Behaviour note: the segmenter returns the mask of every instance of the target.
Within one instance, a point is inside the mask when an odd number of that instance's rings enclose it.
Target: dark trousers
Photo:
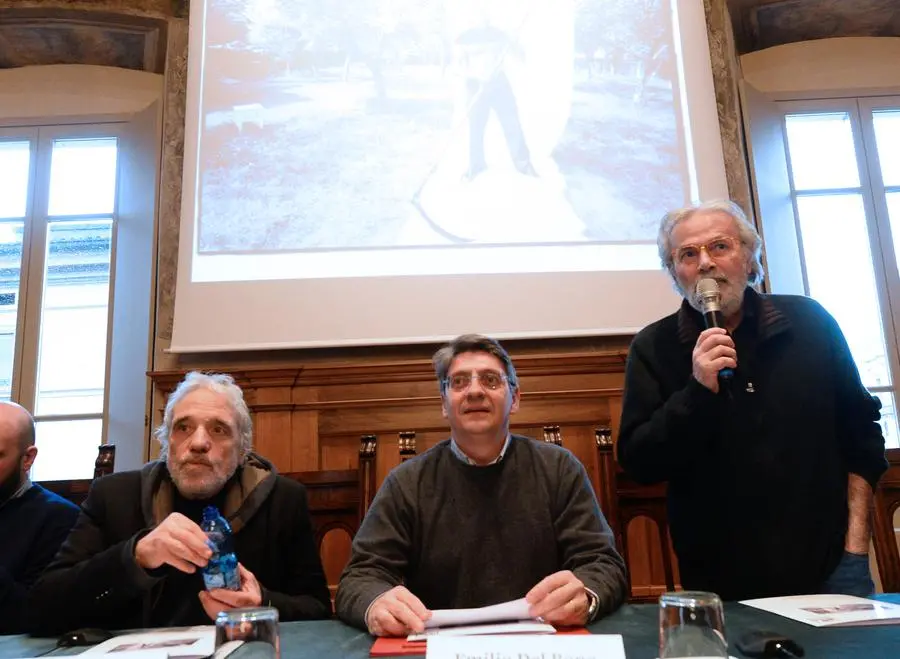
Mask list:
[[[868,555],[858,555],[845,552],[838,566],[822,587],[821,593],[854,595],[860,597],[868,597],[874,593],[874,586],[870,572]]]
[[[484,135],[490,112],[492,108],[496,114],[504,134],[510,156],[519,172],[530,169],[530,157],[521,124],[515,97],[506,75],[501,71],[487,81],[468,79],[467,86],[469,109],[469,175],[474,176],[486,168],[484,149]]]

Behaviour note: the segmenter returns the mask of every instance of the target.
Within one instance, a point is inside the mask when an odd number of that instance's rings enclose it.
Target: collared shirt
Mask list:
[[[25,494],[33,485],[29,478],[26,478],[20,488],[12,495],[11,499],[19,498]]]
[[[468,456],[463,451],[452,437],[451,438],[450,447],[453,454],[460,460],[470,465],[477,466],[488,466],[499,463],[504,457],[511,440],[511,435],[508,434],[499,454],[495,459],[488,463],[483,465],[479,465]]]

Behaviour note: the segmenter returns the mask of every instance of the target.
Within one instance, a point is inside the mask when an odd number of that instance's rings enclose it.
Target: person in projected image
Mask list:
[[[886,467],[878,402],[864,387],[847,343],[835,320],[814,300],[800,296],[759,294],[755,289],[762,281],[761,238],[739,207],[729,201],[716,201],[667,213],[661,223],[658,240],[660,260],[684,299],[679,311],[646,327],[634,338],[627,360],[623,406],[617,452],[622,467],[637,480],[647,483],[667,481],[669,522],[684,589],[714,591],[727,600],[813,593],[840,593],[864,596],[873,593],[868,560],[873,490]],[[718,281],[725,328],[705,328],[696,284],[706,277]],[[723,377],[722,369],[733,369],[732,378]]]
[[[37,634],[57,634],[84,626],[114,629],[210,624],[222,610],[266,605],[278,608],[281,621],[328,618],[331,613],[330,597],[314,538],[304,486],[278,474],[270,463],[252,451],[252,421],[242,392],[229,375],[190,372],[168,398],[162,423],[155,433],[162,447],[160,457],[138,470],[115,473],[94,483],[72,532],[31,593],[32,627]],[[230,522],[241,579],[240,590],[205,589],[201,571],[212,555],[206,536],[199,525],[205,506],[216,506]]]
[[[0,634],[18,634],[26,631],[26,600],[28,591],[54,556],[78,517],[79,509],[71,502],[30,481],[29,474],[39,451],[35,445],[35,424],[29,412],[15,403],[0,401],[0,537],[5,538],[0,544]]]
[[[532,614],[558,625],[583,625],[619,607],[629,589],[625,569],[583,466],[567,449],[509,433],[510,415],[518,410],[520,395],[516,371],[508,354],[497,341],[480,335],[463,335],[437,351],[433,359],[441,396],[443,416],[450,422],[450,438],[392,470],[378,492],[353,541],[350,560],[341,577],[335,603],[338,617],[377,636],[399,636],[421,631],[435,609],[478,607],[526,597]]]
[[[513,89],[504,70],[505,59],[509,57],[522,57],[522,48],[507,33],[485,21],[481,25],[464,30],[455,40],[458,66],[465,81],[468,136],[468,167],[464,175],[464,180],[472,180],[487,168],[484,150],[485,132],[492,109],[502,129],[511,161],[519,172],[531,176],[536,176],[519,115],[519,110]]]

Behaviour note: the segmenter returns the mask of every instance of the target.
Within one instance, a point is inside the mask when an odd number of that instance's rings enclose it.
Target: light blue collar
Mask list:
[[[494,460],[484,465],[479,465],[468,456],[463,451],[453,438],[451,437],[450,447],[453,454],[461,461],[474,466],[488,466],[499,463],[504,457],[511,440],[511,435],[508,434],[499,454]]]

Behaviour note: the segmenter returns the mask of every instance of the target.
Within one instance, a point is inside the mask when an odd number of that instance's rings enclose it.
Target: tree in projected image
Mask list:
[[[669,38],[668,22],[665,13],[669,5],[661,0],[576,0],[575,31],[576,49],[584,58],[588,75],[592,76],[595,72],[624,73],[628,63],[644,62],[653,56],[655,49]]]
[[[440,35],[443,30],[443,0],[357,0],[353,2],[335,2],[324,0],[299,0],[292,2],[273,0],[248,0],[234,14],[246,27],[247,46],[267,52],[284,65],[286,74],[307,70],[317,77],[326,69],[339,66],[344,82],[350,78],[352,65],[361,64],[366,68],[375,84],[376,97],[383,98],[387,93],[383,72],[385,66],[444,57]]]

